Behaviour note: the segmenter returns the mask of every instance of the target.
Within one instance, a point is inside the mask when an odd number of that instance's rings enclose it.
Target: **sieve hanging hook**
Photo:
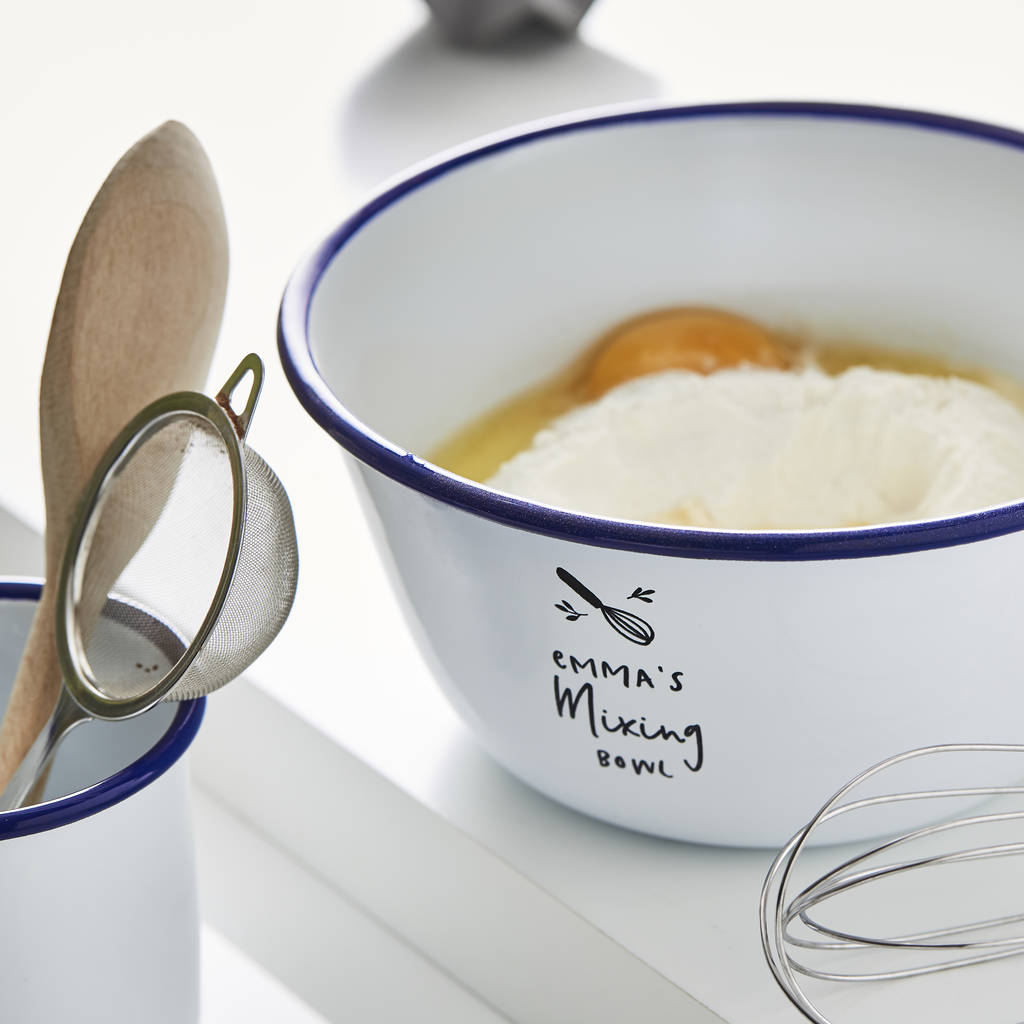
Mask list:
[[[214,400],[224,411],[232,423],[241,442],[247,435],[253,413],[261,393],[264,380],[264,369],[262,361],[256,354],[251,353],[244,357],[217,394]],[[241,413],[236,413],[232,404],[233,394],[244,378],[249,375],[253,376],[248,397]]]

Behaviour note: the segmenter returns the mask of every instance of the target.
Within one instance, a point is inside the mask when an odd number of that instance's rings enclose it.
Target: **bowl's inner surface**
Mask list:
[[[44,801],[75,793],[104,780],[132,763],[149,751],[167,731],[178,709],[178,704],[164,703],[138,717],[122,722],[88,722],[76,728],[63,740],[53,761],[43,797]],[[0,708],[5,707],[36,606],[32,600],[0,599]],[[154,648],[154,655],[158,660],[161,656]]]
[[[651,308],[685,304],[718,305],[789,331],[921,351],[1024,379],[1019,269],[1024,263],[1024,151],[1011,145],[923,126],[837,116],[736,114],[649,121],[626,121],[542,136],[449,169],[399,197],[348,238],[326,269],[311,299],[309,331],[313,356],[326,382],[354,417],[388,441],[421,455],[503,400],[554,373],[615,322]]]

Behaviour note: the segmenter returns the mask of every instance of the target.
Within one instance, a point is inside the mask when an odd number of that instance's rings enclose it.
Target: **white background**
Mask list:
[[[278,472],[294,500],[303,559],[300,599],[283,635],[249,674],[256,685],[441,818],[476,836],[650,963],[661,946],[663,975],[686,971],[651,888],[631,908],[607,895],[602,883],[622,856],[663,882],[688,869],[694,919],[724,950],[702,974],[720,1012],[736,1022],[794,1019],[758,968],[752,906],[743,898],[714,900],[714,886],[756,882],[765,861],[675,848],[580,821],[508,782],[480,753],[433,688],[405,632],[340,459],[289,393],[276,357],[274,327],[281,288],[300,255],[393,173],[452,144],[523,120],[601,103],[647,99],[701,102],[759,98],[844,100],[920,107],[1024,127],[1020,55],[1024,10],[1020,3],[781,0],[598,0],[576,39],[562,44],[535,38],[488,54],[453,50],[435,33],[419,0],[182,0],[167,5],[105,0],[24,5],[5,0],[0,38],[0,303],[3,308],[0,505],[38,531],[43,527],[35,406],[49,319],[66,253],[87,205],[112,164],[133,141],[169,117],[187,122],[209,151],[224,197],[233,256],[227,310],[211,382],[218,384],[250,348],[264,356],[270,379],[249,440]],[[350,913],[352,948],[376,948],[381,955],[360,960],[338,954],[338,985],[348,985],[358,1020],[411,1020],[408,1005],[380,993],[418,992],[424,1019],[495,1020],[484,999],[466,993],[437,948],[421,942],[415,952],[364,907]],[[207,1023],[319,1019],[217,932],[207,932]],[[544,847],[556,833],[562,849],[584,841],[595,855],[587,876],[567,874]],[[217,826],[228,819],[203,804],[200,827],[201,862],[234,848]],[[347,1019],[329,993],[314,1001],[330,1019]],[[739,984],[729,956],[733,949],[750,978]],[[301,942],[288,921],[281,923],[289,943]],[[230,712],[229,694],[212,698]],[[15,551],[9,570],[23,571]]]

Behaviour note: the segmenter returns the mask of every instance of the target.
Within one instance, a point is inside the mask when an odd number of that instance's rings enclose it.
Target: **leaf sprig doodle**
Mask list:
[[[629,596],[627,599],[636,599],[648,603],[652,603],[653,599],[650,595],[656,594],[654,589],[644,589],[638,586]]]
[[[589,613],[577,611],[568,601],[563,601],[555,605],[556,609],[564,612],[568,621],[575,621],[581,617],[585,616]]]

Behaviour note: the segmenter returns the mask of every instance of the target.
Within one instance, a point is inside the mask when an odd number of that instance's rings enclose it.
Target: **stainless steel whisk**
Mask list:
[[[977,917],[977,905],[964,915],[969,919],[879,934],[858,924],[841,926],[835,922],[847,894],[871,885],[919,884],[936,869],[978,863],[991,881],[992,863],[1024,857],[1024,784],[986,784],[890,792],[853,799],[853,791],[909,762],[925,758],[957,758],[962,765],[966,755],[985,756],[986,773],[1011,754],[1021,762],[1000,775],[1024,779],[1024,746],[1007,744],[949,744],[919,748],[881,761],[842,787],[780,851],[766,876],[760,899],[761,938],[765,956],[779,986],[806,1018],[819,1024],[835,1024],[811,998],[797,976],[825,982],[877,982],[925,976],[1024,955],[1024,912],[987,914]],[[806,883],[795,882],[802,856],[826,823],[850,814],[892,813],[893,809],[917,802],[958,801],[958,808],[944,819],[895,834],[847,858]],[[916,908],[927,907],[928,915],[957,901],[950,899],[950,889],[930,888]],[[1024,904],[1024,886],[999,884],[999,899]],[[898,890],[886,889],[885,903],[897,914],[910,906]],[[892,832],[891,819],[879,819],[875,830]],[[972,897],[960,878],[955,892]]]

